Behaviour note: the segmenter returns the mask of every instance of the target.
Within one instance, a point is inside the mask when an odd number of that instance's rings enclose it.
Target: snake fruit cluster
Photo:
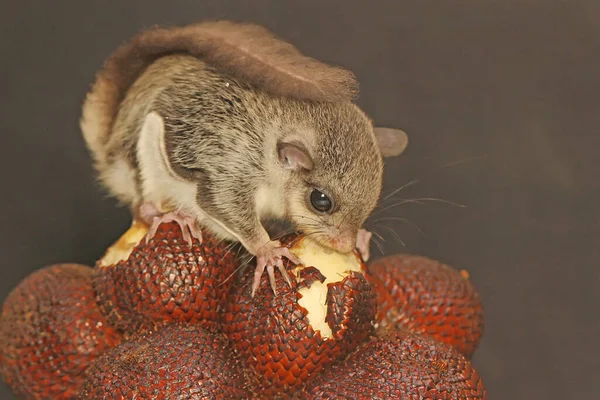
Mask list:
[[[20,399],[252,399],[391,398],[414,399],[485,399],[487,395],[480,377],[469,362],[483,331],[483,314],[480,298],[465,274],[424,257],[401,255],[388,257],[365,266],[357,252],[344,255],[327,250],[296,233],[282,238],[282,243],[301,258],[304,264],[283,263],[293,281],[289,284],[277,273],[278,294],[274,297],[266,276],[253,298],[251,294],[253,267],[245,270],[230,245],[206,235],[202,243],[186,244],[177,223],[162,223],[153,239],[146,241],[147,226],[136,222],[93,267],[70,264],[55,265],[38,270],[21,282],[4,301],[0,323],[0,375]]]

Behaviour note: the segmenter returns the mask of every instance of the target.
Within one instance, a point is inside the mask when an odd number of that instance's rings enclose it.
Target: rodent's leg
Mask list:
[[[286,247],[282,247],[280,242],[276,240],[272,241],[269,241],[264,245],[259,248],[256,252],[256,260],[257,266],[255,272],[252,288],[252,297],[254,297],[256,291],[260,285],[262,276],[266,267],[271,287],[275,295],[277,295],[277,291],[274,272],[274,267],[277,267],[288,284],[291,286],[291,280],[284,267],[282,257],[285,257],[297,264],[301,261]]]
[[[291,280],[285,269],[282,258],[285,257],[295,263],[299,263],[298,259],[288,248],[282,247],[279,241],[271,239],[261,222],[261,217],[256,211],[255,200],[255,179],[247,179],[241,171],[235,171],[224,176],[209,176],[204,174],[198,184],[198,203],[208,216],[237,238],[247,251],[256,257],[256,267],[252,289],[252,297],[260,285],[262,276],[266,268],[273,292],[277,294],[275,279],[275,266],[279,270],[286,281],[291,285]],[[236,179],[231,177],[240,177]]]
[[[361,256],[366,263],[370,257],[370,241],[372,237],[372,233],[366,230],[361,228],[358,232],[356,240],[356,247],[361,254]]]
[[[158,228],[162,223],[175,222],[179,225],[184,239],[191,247],[193,238],[196,238],[202,244],[202,232],[198,226],[196,217],[180,210],[172,211],[165,213],[160,212],[154,204],[146,202],[139,207],[139,214],[142,219],[150,225],[149,231],[146,236],[146,242],[153,238]]]

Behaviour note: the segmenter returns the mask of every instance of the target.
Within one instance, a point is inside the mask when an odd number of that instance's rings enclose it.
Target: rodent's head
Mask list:
[[[296,118],[300,122],[293,132],[284,135],[277,145],[278,159],[286,174],[285,188],[286,210],[289,217],[298,229],[324,245],[344,253],[352,251],[355,246],[356,235],[377,204],[382,186],[383,164],[382,156],[372,123],[358,107],[350,103],[338,104],[305,105],[298,112],[303,113],[303,118]],[[311,116],[309,124],[305,124],[307,114]]]

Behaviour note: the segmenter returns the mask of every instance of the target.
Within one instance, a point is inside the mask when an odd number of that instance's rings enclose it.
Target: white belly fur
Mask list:
[[[161,212],[174,211],[163,207],[171,205],[177,209],[196,216],[201,224],[211,230],[211,232],[224,239],[240,241],[238,237],[220,222],[206,215],[197,202],[197,185],[181,178],[172,170],[168,163],[164,137],[164,122],[157,113],[153,112],[147,115],[138,140],[137,152],[141,178],[142,194],[144,201],[153,203]]]

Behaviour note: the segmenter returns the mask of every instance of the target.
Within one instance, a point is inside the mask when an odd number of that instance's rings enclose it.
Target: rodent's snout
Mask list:
[[[336,236],[330,236],[327,241],[329,246],[335,250],[341,253],[348,253],[354,250],[356,241],[355,237],[343,235],[343,236],[340,235]]]
[[[355,250],[356,244],[357,230],[353,231],[353,228],[339,227],[335,226],[328,221],[318,224],[312,223],[314,217],[309,217],[303,218],[299,212],[293,220],[294,225],[305,234],[314,237],[322,245],[340,253],[349,253]]]

